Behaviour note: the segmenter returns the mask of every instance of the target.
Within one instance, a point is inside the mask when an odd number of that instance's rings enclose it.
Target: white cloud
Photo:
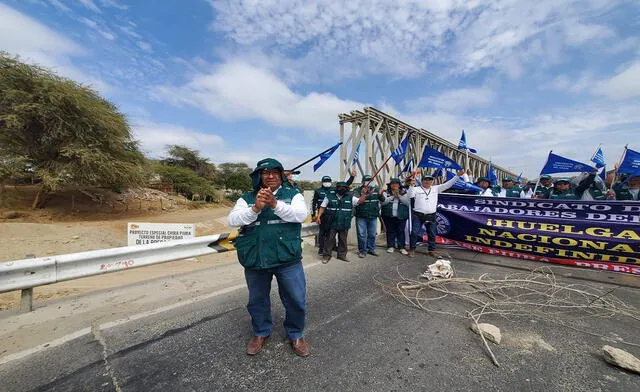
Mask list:
[[[555,90],[577,94],[581,93],[589,89],[593,86],[593,76],[588,73],[582,73],[577,79],[573,80],[567,75],[563,74],[556,77],[549,83],[541,87],[544,88],[549,88]]]
[[[152,53],[153,51],[152,45],[148,43],[143,41],[137,41],[137,46],[144,51],[148,53]]]
[[[598,82],[592,91],[597,94],[603,95],[610,99],[619,100],[640,96],[640,61],[636,61],[622,69],[621,71],[611,78]]]
[[[198,150],[204,156],[214,159],[225,146],[223,138],[217,135],[205,133],[174,124],[161,123],[157,123],[150,121],[140,121],[133,126],[133,136],[141,142],[141,148],[148,156],[156,158],[166,156],[166,145],[183,145]]]
[[[464,88],[446,91],[438,95],[421,97],[415,100],[408,101],[407,106],[412,109],[426,108],[430,107],[442,112],[463,112],[470,108],[488,107],[493,102],[494,98],[494,93],[490,88],[486,87],[480,88]]]
[[[289,58],[289,68],[282,72],[319,73],[329,77],[362,76],[368,73],[388,74],[400,77],[410,77],[423,73],[430,65],[445,65],[450,73],[473,72],[486,68],[496,68],[514,78],[520,77],[527,67],[560,61],[565,47],[598,43],[615,38],[615,31],[597,22],[599,16],[616,7],[617,3],[598,0],[516,0],[499,2],[452,0],[430,1],[408,0],[397,2],[378,0],[354,0],[346,3],[317,0],[235,1],[211,0],[216,15],[211,29],[223,32],[240,46],[243,53],[252,48],[259,48],[270,56]]]
[[[72,10],[64,4],[62,3],[58,0],[50,0],[50,4],[57,8],[58,9],[64,12],[69,12]]]
[[[126,10],[128,9],[128,5],[124,5],[115,0],[100,0],[103,6],[107,7],[111,7],[116,8],[122,10]]]
[[[112,87],[101,79],[82,70],[72,63],[72,58],[86,55],[87,51],[73,41],[31,18],[7,6],[0,3],[0,48],[13,55],[19,55],[24,62],[35,63],[50,68],[59,74],[83,83],[89,84],[102,92],[111,91]]]
[[[101,11],[93,1],[94,0],[76,0],[80,3],[85,7],[90,10],[96,13],[101,13]]]
[[[211,73],[197,73],[188,84],[180,87],[160,86],[153,90],[155,98],[175,104],[188,104],[199,108],[223,120],[259,119],[274,125],[330,133],[335,133],[338,121],[337,114],[361,106],[358,102],[340,99],[331,94],[312,92],[305,95],[297,94],[273,74],[240,61],[231,61],[218,66]]]

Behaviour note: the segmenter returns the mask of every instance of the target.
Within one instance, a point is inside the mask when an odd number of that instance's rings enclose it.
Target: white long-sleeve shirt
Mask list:
[[[326,196],[321,204],[322,209],[327,207],[329,203],[329,200]],[[352,205],[355,207],[358,203],[359,198],[354,196],[352,196]],[[338,199],[340,199],[345,196],[342,196],[337,195]],[[348,195],[344,195],[346,196]]]
[[[299,193],[292,198],[290,205],[278,199],[274,212],[278,217],[284,221],[294,223],[303,223],[309,214],[303,195]],[[256,221],[260,213],[253,212],[252,206],[248,205],[243,198],[239,198],[227,218],[228,224],[233,227],[248,225]],[[281,188],[278,188],[275,193],[276,195]]]
[[[399,198],[396,198],[384,191],[383,195],[385,198],[381,204],[381,205],[385,205],[393,203],[392,210],[392,216],[397,218],[397,212],[399,207],[399,203],[406,204],[404,205],[410,206],[410,198],[408,193],[399,196]]]
[[[494,196],[491,188],[488,188],[480,192],[479,196],[488,197],[492,197]]]
[[[434,185],[428,188],[424,188],[421,186],[414,186],[409,189],[409,194],[411,198],[415,198],[414,211],[420,212],[426,214],[436,213],[438,201],[438,194],[443,192],[453,186],[454,184],[460,177],[456,175],[445,183],[438,185]]]

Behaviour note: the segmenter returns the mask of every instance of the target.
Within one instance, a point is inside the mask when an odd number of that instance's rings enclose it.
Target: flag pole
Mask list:
[[[533,192],[533,196],[535,196],[537,188],[540,182],[540,178],[542,174],[542,169],[538,177],[538,179],[534,188]],[[545,163],[546,164],[542,167],[544,168],[548,162],[550,154],[552,153],[552,150],[550,150],[547,160]]]
[[[333,146],[325,150],[309,159],[290,170],[293,171],[307,164],[313,160],[319,157],[323,154],[328,152],[337,146]],[[342,142],[341,141],[338,145],[342,144]]]
[[[613,174],[611,186],[612,186],[612,188],[616,181],[617,172],[619,167],[623,161],[626,154],[628,148],[628,144],[626,145],[625,146],[622,155],[617,165],[614,166],[614,172]],[[606,182],[605,180],[605,184],[606,186]]]

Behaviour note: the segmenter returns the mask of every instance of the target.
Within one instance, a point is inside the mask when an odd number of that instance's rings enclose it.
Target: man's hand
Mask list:
[[[277,205],[277,200],[274,195],[270,188],[264,188],[260,191],[264,191],[264,197],[266,205],[267,205],[273,209],[275,209]]]
[[[354,177],[356,176],[357,172],[356,168],[354,166],[351,171],[351,176]]]
[[[472,173],[471,169],[467,169],[466,172],[467,174],[471,176],[472,174]]]
[[[258,192],[254,206],[252,206],[252,210],[256,213],[260,212],[263,208],[267,205],[263,190],[266,188],[263,188]]]
[[[459,170],[457,170],[456,174],[461,177],[461,176],[465,174],[465,170],[463,169]]]

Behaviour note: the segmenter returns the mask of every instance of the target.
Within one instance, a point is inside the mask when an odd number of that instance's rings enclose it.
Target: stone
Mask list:
[[[71,238],[75,240],[80,238],[80,236],[76,235]]]
[[[606,345],[602,348],[605,361],[613,365],[633,372],[640,373],[640,359],[629,353],[623,350]]]
[[[471,330],[476,333],[479,334],[478,326],[482,333],[486,339],[496,344],[500,344],[502,337],[501,332],[499,328],[491,324],[485,323],[479,323],[476,327],[476,323],[471,323]]]

